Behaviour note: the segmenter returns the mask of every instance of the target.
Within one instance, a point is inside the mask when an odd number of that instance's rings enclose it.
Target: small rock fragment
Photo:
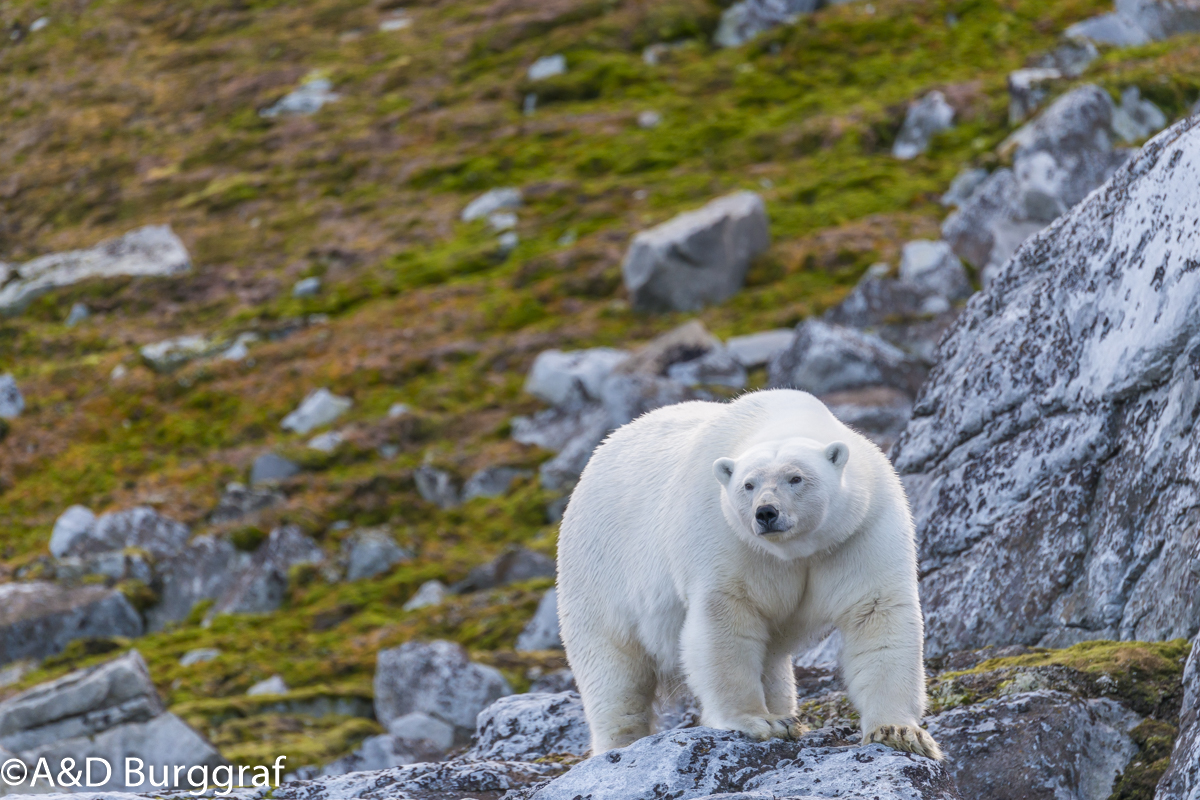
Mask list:
[[[305,434],[316,428],[329,424],[348,410],[354,404],[351,399],[335,395],[324,387],[309,394],[295,410],[284,417],[281,427],[299,434]]]
[[[300,473],[301,469],[297,464],[273,453],[264,453],[255,459],[251,469],[250,480],[251,485],[257,485],[265,483],[282,481]]]
[[[261,111],[260,116],[267,118],[274,118],[279,116],[300,115],[306,116],[316,113],[327,103],[338,100],[340,96],[332,91],[332,82],[322,77],[310,77],[307,81],[271,106]]]
[[[316,296],[320,292],[321,286],[321,279],[315,276],[311,276],[300,280],[294,284],[292,292],[293,297],[300,298]]]
[[[187,667],[213,660],[221,655],[221,651],[216,648],[197,648],[186,652],[180,659],[180,666]]]
[[[247,696],[276,695],[280,695],[288,693],[290,689],[284,680],[280,675],[277,674],[269,678],[256,683],[249,688],[246,693]]]
[[[461,502],[460,494],[452,476],[447,472],[424,464],[414,472],[414,479],[420,496],[428,502],[436,504],[439,508],[446,509],[457,507]]]
[[[516,652],[523,652],[559,649],[563,647],[559,629],[558,612],[556,598],[556,589],[549,589],[542,598],[533,617],[519,636],[516,645]]]
[[[441,582],[437,580],[429,580],[422,584],[417,591],[403,606],[403,610],[410,611],[429,606],[442,604],[448,592],[447,587]]]
[[[567,71],[566,57],[561,54],[555,54],[537,59],[528,69],[527,74],[528,80],[537,81],[563,74]]]
[[[461,214],[462,221],[467,222],[484,218],[503,209],[513,209],[518,208],[522,205],[523,199],[520,189],[510,187],[493,189],[476,198],[465,207]]]
[[[933,136],[952,127],[955,113],[942,92],[934,90],[909,106],[903,125],[893,145],[893,156],[899,159],[906,160],[912,159],[926,151]]]
[[[23,411],[25,407],[25,401],[17,385],[14,377],[10,374],[2,374],[0,378],[0,418],[12,419],[18,417]]]

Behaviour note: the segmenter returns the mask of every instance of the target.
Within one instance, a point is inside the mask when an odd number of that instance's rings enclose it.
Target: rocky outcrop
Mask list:
[[[9,269],[0,275],[7,274],[7,279],[0,282],[0,314],[18,312],[36,296],[57,288],[66,287],[87,279],[126,276],[172,276],[188,271],[191,265],[188,253],[182,242],[167,225],[153,225],[137,229],[118,238],[107,240],[89,249],[46,255]]]
[[[654,228],[638,233],[634,238],[622,264],[624,282],[636,309],[650,311],[692,311],[727,299],[740,290],[752,259],[767,249],[770,241],[766,212],[762,199],[753,192],[739,192],[712,201],[699,210],[684,213]]]
[[[143,633],[143,623],[136,610],[120,592],[97,585],[88,585],[71,588],[48,582],[0,583],[0,665],[26,658],[39,659],[62,651],[73,640],[83,638],[134,637]]]
[[[1190,654],[1184,670],[1183,681],[1184,692],[1178,729],[1179,731],[1168,769],[1159,782],[1155,800],[1198,800],[1200,796],[1200,635],[1193,639]]]
[[[908,491],[918,531],[922,594],[930,655],[989,644],[1066,644],[1089,639],[1166,639],[1192,636],[1200,626],[1200,576],[1194,567],[1200,548],[1200,366],[1200,262],[1193,244],[1200,214],[1200,118],[1191,118],[1155,138],[1103,188],[1019,250],[951,328],[939,350],[940,360],[916,401],[913,418],[893,454]]]
[[[126,788],[123,769],[126,758],[139,758],[149,765],[214,766],[227,763],[211,745],[176,716],[165,712],[141,655],[135,650],[111,661],[71,673],[59,679],[35,687],[0,703],[0,745],[31,765],[44,757],[56,776],[64,759],[72,759],[81,769],[86,757],[104,759],[114,766],[109,781],[99,788],[117,790]],[[98,768],[94,774],[99,779],[104,773]]]
[[[533,761],[553,755],[587,756],[590,750],[590,732],[579,695],[575,690],[552,694],[538,693],[512,695],[497,700],[478,715],[476,736],[472,747],[466,754],[465,758],[495,761]]]
[[[1139,45],[1187,33],[1200,31],[1200,4],[1193,0],[1116,0],[1114,12],[1089,19],[1071,26],[1066,33],[1070,38],[1123,47]]]

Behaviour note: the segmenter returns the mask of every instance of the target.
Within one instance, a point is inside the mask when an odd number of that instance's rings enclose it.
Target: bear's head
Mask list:
[[[727,520],[740,537],[754,546],[784,558],[806,557],[836,545],[844,536],[839,524],[827,524],[832,513],[837,514],[844,495],[843,476],[850,453],[849,447],[841,441],[824,444],[802,437],[759,444],[736,458],[721,458],[713,463],[714,474],[722,487],[722,509]]]

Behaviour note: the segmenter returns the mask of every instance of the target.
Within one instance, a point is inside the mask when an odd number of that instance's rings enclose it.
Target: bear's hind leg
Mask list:
[[[637,647],[637,654],[608,643],[590,648],[587,659],[574,659],[572,665],[592,734],[592,754],[597,755],[609,750],[626,746],[650,734],[653,715],[653,702],[657,686],[657,678],[651,659]]]

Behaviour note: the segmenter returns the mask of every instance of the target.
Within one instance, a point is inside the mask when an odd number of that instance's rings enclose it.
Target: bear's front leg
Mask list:
[[[790,714],[771,713],[767,705],[763,682],[768,636],[766,626],[757,616],[733,599],[716,593],[692,605],[685,622],[681,640],[682,662],[689,686],[700,702],[703,726],[740,731],[758,740],[772,738],[796,738],[805,732],[804,727]]]

